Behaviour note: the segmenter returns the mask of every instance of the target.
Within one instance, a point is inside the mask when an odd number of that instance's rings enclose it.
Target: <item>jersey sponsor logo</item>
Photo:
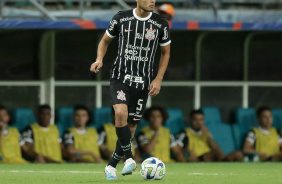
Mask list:
[[[137,39],[143,39],[143,36],[139,33],[137,33],[135,37]]]
[[[134,31],[132,29],[130,30],[125,29],[125,33],[126,32]]]
[[[126,80],[130,80],[131,82],[140,83],[144,83],[143,78],[142,77],[134,76],[127,74],[125,77]]]
[[[164,29],[164,34],[162,38],[162,40],[164,40],[168,39],[168,31],[166,26]]]
[[[114,25],[118,23],[117,22],[116,20],[112,20],[110,23],[109,31],[112,31],[114,29]]]
[[[133,116],[137,118],[142,118],[142,115],[134,113],[129,113],[129,116]]]
[[[149,19],[148,22],[151,23],[156,26],[160,28],[162,27],[162,25],[157,23],[158,22],[151,20],[153,19]]]
[[[126,95],[125,97],[126,94],[122,91],[124,90],[117,91],[118,95],[117,94],[117,99],[121,100],[122,101],[126,101]]]
[[[138,56],[132,55],[124,55],[124,58],[127,60],[140,61],[145,62],[149,60],[149,58],[147,57]]]
[[[153,40],[155,38],[155,34],[156,30],[151,28],[149,30],[148,28],[146,29],[147,33],[146,32],[145,37],[149,40]]]
[[[146,51],[150,51],[150,47],[146,47],[134,46],[130,44],[126,45],[127,48],[132,49],[141,50]]]
[[[120,23],[124,22],[125,21],[129,21],[134,19],[134,16],[130,17],[125,17],[120,19]]]

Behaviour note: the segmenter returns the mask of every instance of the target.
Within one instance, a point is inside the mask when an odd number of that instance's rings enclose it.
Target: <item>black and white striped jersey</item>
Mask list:
[[[135,10],[131,10],[121,11],[116,14],[111,21],[106,33],[109,37],[113,38],[119,34],[119,42],[118,55],[114,61],[112,66],[111,73],[111,79],[117,79],[130,86],[143,89],[148,87],[152,80],[153,74],[153,67],[154,59],[156,51],[159,43],[161,46],[165,46],[171,43],[170,37],[169,26],[167,21],[159,15],[151,12],[148,17],[142,18],[136,15]]]

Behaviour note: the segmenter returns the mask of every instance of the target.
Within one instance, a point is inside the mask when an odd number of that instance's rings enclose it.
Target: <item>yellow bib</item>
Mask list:
[[[173,162],[172,158],[171,160],[170,157],[170,133],[169,129],[165,128],[166,127],[161,127],[160,134],[160,135],[157,139],[157,141],[154,149],[152,153],[152,155],[160,159],[164,162]],[[151,140],[153,136],[152,131],[149,126],[142,128],[142,132],[147,136],[149,140]]]
[[[207,137],[202,134],[200,135],[195,134],[190,128],[186,128],[186,132],[189,139],[188,148],[190,150],[194,152],[198,157],[205,154],[206,153],[210,152],[211,150],[208,145],[207,141]]]
[[[108,149],[112,152],[114,151],[116,146],[116,142],[118,139],[116,134],[116,130],[114,125],[111,123],[106,123],[108,124],[104,124],[104,128],[106,133],[107,138],[106,139],[106,145]],[[132,143],[132,152],[133,156],[135,155],[135,151],[133,141]]]
[[[0,151],[0,155],[1,155],[3,159],[2,163],[28,163],[27,161],[22,158],[21,150],[19,142],[19,133],[17,129],[12,127],[8,127],[8,134],[2,136],[2,143]]]
[[[87,128],[87,133],[85,134],[80,134],[76,132],[75,128],[70,128],[69,131],[73,133],[74,137],[74,144],[75,148],[80,150],[89,151],[99,156],[100,156],[100,153],[98,143],[98,135],[96,129],[92,128]],[[95,162],[95,159],[90,155],[82,155],[81,157],[91,162]]]
[[[270,132],[269,135],[266,135],[261,132],[258,128],[253,128],[253,132],[254,131],[256,135],[256,139],[255,148],[257,152],[259,152],[267,154],[271,156],[272,156],[278,153],[280,148],[278,139],[279,139],[276,129],[272,127],[269,131]]]
[[[59,139],[59,133],[57,127],[54,125],[50,125],[48,126],[48,130],[44,130],[37,124],[32,124],[31,127],[33,131],[34,139],[34,148],[37,153],[41,154],[50,158],[55,161],[60,162],[62,162],[62,156],[60,144],[58,141]]]

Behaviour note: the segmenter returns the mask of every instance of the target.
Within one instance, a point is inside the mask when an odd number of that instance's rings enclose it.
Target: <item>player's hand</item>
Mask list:
[[[97,61],[96,59],[96,63],[95,61],[91,66],[90,70],[91,72],[95,72],[95,73],[99,72],[100,68],[103,66],[103,62],[101,61]]]
[[[212,136],[208,130],[206,126],[202,125],[204,126],[201,126],[201,130],[204,136],[205,135],[207,137],[211,138]]]
[[[270,156],[270,155],[263,153],[259,153],[259,155],[261,159],[261,160],[265,160],[269,158]]]
[[[154,97],[158,95],[160,91],[161,87],[161,82],[163,81],[159,79],[155,79],[155,81],[154,79],[150,85],[150,90],[148,94],[149,95],[152,97]]]

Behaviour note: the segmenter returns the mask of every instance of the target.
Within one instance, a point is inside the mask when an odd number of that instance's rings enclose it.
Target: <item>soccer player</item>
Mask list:
[[[190,113],[191,128],[187,128],[179,133],[177,136],[177,140],[178,144],[182,147],[184,152],[189,152],[189,161],[193,162],[202,161],[209,161],[207,162],[216,161],[243,161],[243,154],[239,151],[235,151],[227,155],[225,155],[219,146],[213,138],[211,133],[210,133],[205,125],[205,121],[204,116],[202,110],[195,110]]]
[[[163,126],[168,118],[168,113],[163,107],[159,106],[153,106],[146,110],[144,114],[144,118],[149,122],[149,126],[144,127],[139,134],[137,138],[142,151],[146,154],[152,156],[156,157],[167,163],[175,161],[171,159],[171,151],[175,156],[177,161],[181,162],[185,162],[185,159],[182,150],[176,141],[173,135],[171,134],[169,129],[164,127]]]
[[[115,149],[116,143],[118,139],[115,132],[115,125],[114,127],[115,121],[115,115],[113,107],[112,110],[112,117],[113,121],[112,122],[106,123],[98,130],[99,136],[99,140],[98,142],[101,154],[104,159],[109,160],[112,156],[113,153]],[[137,162],[141,162],[140,153],[136,139],[134,138],[132,141],[132,151],[134,158],[135,161]]]
[[[38,123],[32,124],[23,130],[22,134],[25,144],[26,149],[23,150],[26,155],[35,160],[35,162],[42,163],[58,163],[63,162],[62,157],[62,150],[64,150],[59,133],[58,129],[57,129],[56,125],[50,125],[51,113],[51,107],[48,105],[42,105],[38,107]]]
[[[170,38],[168,22],[158,14],[153,13],[155,6],[155,0],[137,0],[137,8],[132,10],[120,11],[114,16],[107,30],[99,44],[97,54],[97,59],[91,66],[91,71],[97,73],[103,65],[103,59],[106,53],[108,46],[114,37],[119,36],[119,46],[118,55],[113,63],[110,75],[111,80],[110,89],[112,102],[115,112],[115,124],[118,140],[116,144],[116,148],[110,161],[106,167],[105,172],[108,180],[116,180],[116,166],[124,154],[126,159],[124,167],[120,174],[127,175],[131,174],[136,167],[136,163],[133,159],[131,148],[131,139],[133,138],[137,125],[140,121],[149,95],[153,97],[159,94],[161,87],[161,83],[169,61],[170,53]],[[161,47],[161,55],[158,72],[155,78],[153,78],[153,67],[155,52],[159,43]]]
[[[259,123],[260,127],[254,127],[247,135],[243,148],[244,153],[251,154],[257,153],[259,156],[261,161],[282,161],[282,139],[277,132],[277,130],[273,127],[272,126],[273,120],[272,115],[271,108],[264,106],[257,108],[257,119]]]
[[[74,109],[74,119],[75,123],[74,127],[67,130],[64,134],[64,139],[63,141],[66,147],[67,151],[71,157],[73,162],[85,162],[83,163],[92,162],[101,163],[103,162],[100,156],[100,153],[98,143],[98,134],[95,128],[89,128],[91,127],[86,128],[86,125],[89,120],[89,112],[87,108],[85,106],[81,105],[77,105]]]
[[[0,106],[0,156],[1,156],[3,160],[1,163],[28,163],[27,161],[22,158],[21,147],[24,143],[22,140],[20,135],[17,129],[12,127],[8,127],[8,124],[10,120],[10,117],[7,110],[4,106]]]

